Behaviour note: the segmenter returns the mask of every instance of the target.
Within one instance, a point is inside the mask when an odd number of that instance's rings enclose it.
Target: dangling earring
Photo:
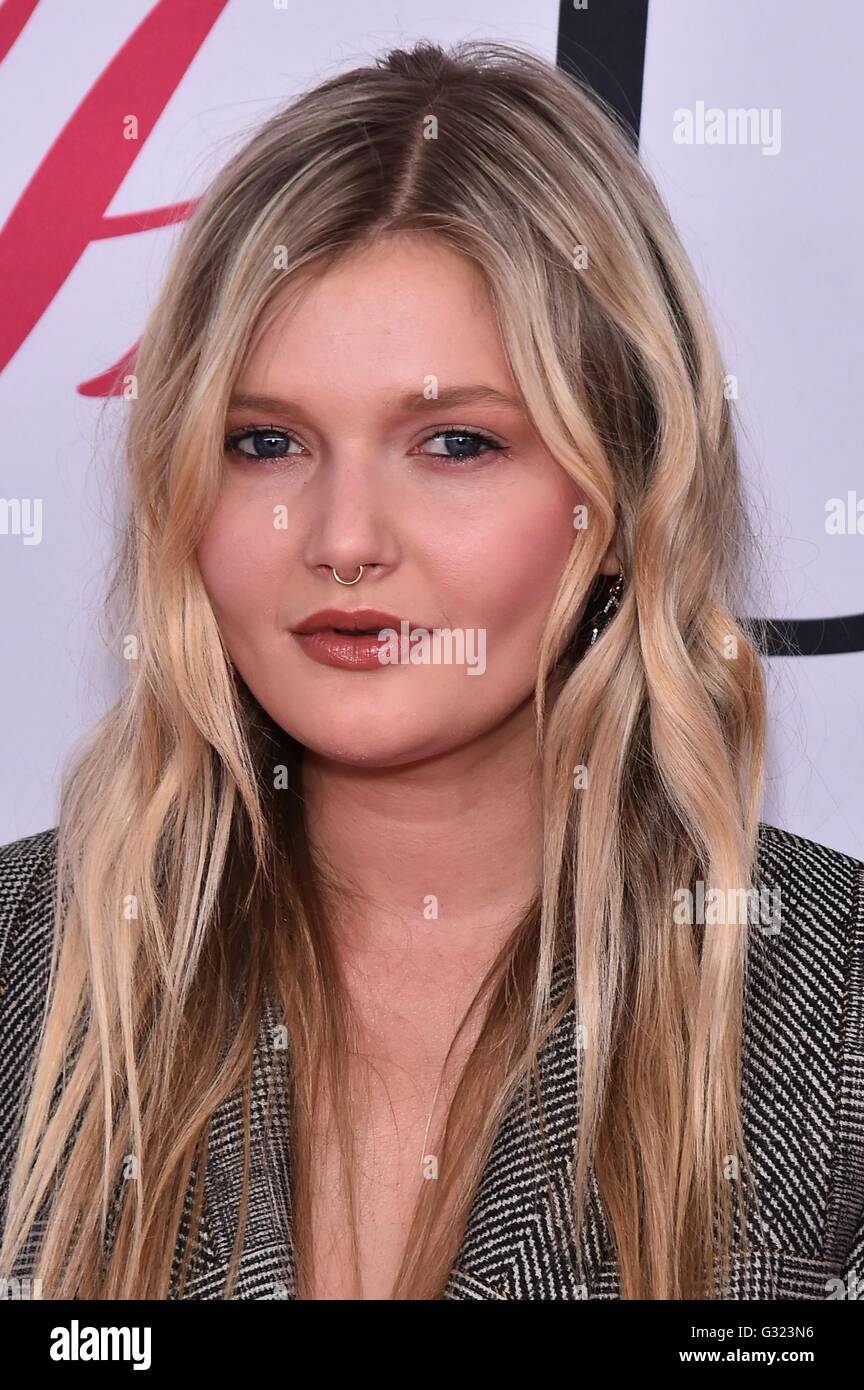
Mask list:
[[[613,581],[604,604],[595,614],[592,624],[590,640],[587,645],[593,645],[599,635],[608,624],[620,604],[624,588],[624,572],[622,566]]]

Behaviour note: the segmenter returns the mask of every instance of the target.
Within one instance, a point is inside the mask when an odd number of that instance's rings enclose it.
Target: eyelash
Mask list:
[[[270,462],[278,463],[300,455],[266,456],[257,456],[243,452],[237,447],[240,441],[255,435],[277,434],[299,443],[290,432],[282,427],[258,426],[252,425],[230,431],[225,437],[224,444],[226,452],[244,461],[263,464]],[[478,441],[488,451],[506,453],[506,447],[486,434],[468,427],[451,426],[437,429],[420,441],[421,446],[442,436],[453,435]],[[462,459],[444,454],[424,456],[434,459],[444,465],[464,469],[468,464],[480,462],[484,455],[480,454]]]

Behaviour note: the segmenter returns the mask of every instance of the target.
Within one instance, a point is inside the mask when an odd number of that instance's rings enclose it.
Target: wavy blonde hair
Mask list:
[[[220,489],[226,404],[247,352],[267,325],[275,295],[388,232],[425,232],[471,260],[485,276],[510,363],[543,444],[588,496],[590,524],[574,546],[548,619],[537,672],[536,721],[544,798],[544,866],[536,898],[481,986],[467,1017],[483,1020],[446,1116],[439,1182],[423,1184],[393,1297],[419,1300],[441,1296],[494,1135],[519,1084],[536,1083],[542,1043],[574,996],[587,1045],[579,1051],[581,1120],[574,1142],[573,1238],[578,1238],[592,1165],[609,1220],[624,1298],[716,1298],[731,1242],[730,1155],[746,1160],[740,1108],[740,1063],[747,928],[672,926],[673,893],[698,879],[725,890],[753,882],[763,774],[765,684],[752,633],[740,619],[745,566],[752,549],[721,356],[693,271],[625,127],[583,84],[515,44],[466,42],[448,50],[427,42],[326,80],[269,119],[228,162],[189,218],[137,352],[138,397],[130,406],[128,523],[107,599],[116,642],[133,633],[139,645],[120,698],[68,765],[61,790],[52,982],[10,1189],[0,1269],[11,1264],[44,1217],[36,1269],[47,1297],[165,1298],[185,1199],[194,1193],[191,1250],[198,1225],[209,1119],[235,1087],[248,1099],[256,1029],[268,989],[280,1000],[291,1038],[293,1232],[301,1297],[311,1275],[311,1120],[320,1086],[331,1085],[345,1133],[351,1128],[341,1082],[348,1014],[322,922],[331,883],[310,848],[299,789],[302,751],[251,699],[227,654],[193,555]],[[600,562],[613,536],[627,579],[621,606],[596,644],[581,641]],[[572,984],[550,1012],[552,969],[572,952]],[[247,1213],[245,1183],[224,1297],[233,1290]],[[139,1181],[117,1185],[128,1153],[138,1155]],[[290,788],[274,790],[273,766],[290,768]],[[588,786],[574,790],[576,766],[589,768]]]

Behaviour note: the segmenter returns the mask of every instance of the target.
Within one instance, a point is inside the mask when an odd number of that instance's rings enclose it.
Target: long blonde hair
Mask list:
[[[545,860],[537,897],[476,995],[483,1022],[449,1107],[438,1181],[423,1184],[394,1297],[438,1298],[447,1279],[493,1137],[520,1082],[527,1088],[549,1028],[552,969],[572,952],[572,984],[556,1014],[575,998],[585,1046],[579,1049],[581,1113],[574,1145],[574,1235],[578,1235],[592,1165],[611,1227],[624,1298],[717,1297],[715,1270],[731,1244],[730,1155],[746,1161],[739,1093],[746,927],[673,926],[673,893],[696,882],[729,890],[752,883],[763,780],[765,682],[753,639],[739,616],[751,543],[720,352],[691,266],[625,128],[584,85],[518,45],[471,42],[446,50],[427,42],[326,80],[269,119],[229,161],[191,215],[138,349],[127,440],[129,519],[107,600],[116,641],[137,641],[121,696],[65,770],[60,800],[55,940],[50,994],[9,1194],[0,1268],[8,1269],[43,1216],[37,1272],[47,1297],[164,1298],[187,1192],[197,1221],[210,1116],[237,1087],[247,1096],[257,1025],[268,989],[279,996],[291,1039],[293,1232],[301,1294],[311,1270],[310,1132],[315,1099],[326,1080],[339,1100],[347,1014],[323,926],[327,867],[311,854],[299,789],[302,751],[252,700],[225,649],[193,555],[219,491],[227,396],[278,292],[389,231],[426,232],[467,257],[484,273],[513,372],[545,446],[587,495],[590,523],[574,546],[542,640],[536,688],[537,749],[542,761]],[[599,564],[614,535],[627,580],[620,609],[593,646],[581,641]],[[245,1188],[224,1297],[232,1295],[246,1214]],[[128,1153],[138,1156],[138,1181],[117,1185]],[[123,1197],[109,1249],[105,1234],[118,1190]],[[275,790],[274,767],[288,769],[288,787]]]

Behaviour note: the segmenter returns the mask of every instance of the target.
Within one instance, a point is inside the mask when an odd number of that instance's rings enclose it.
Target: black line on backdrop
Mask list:
[[[649,0],[590,0],[583,9],[573,0],[560,0],[556,64],[563,69],[583,79],[621,115],[629,127],[638,146],[641,117],[647,23]],[[761,652],[767,656],[817,656],[864,651],[864,613],[838,617],[809,619],[751,619],[748,625]]]

